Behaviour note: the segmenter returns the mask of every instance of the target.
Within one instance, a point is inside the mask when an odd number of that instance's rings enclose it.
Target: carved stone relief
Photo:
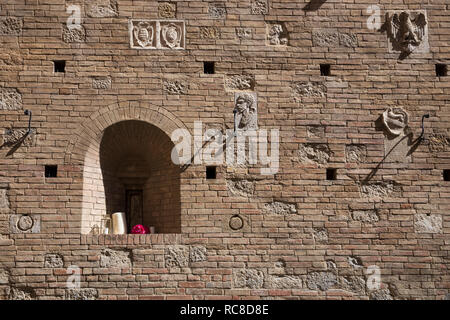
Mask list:
[[[0,110],[17,110],[22,109],[22,97],[20,93],[15,89],[11,88],[0,88]]]
[[[241,40],[247,40],[252,39],[253,35],[253,31],[252,28],[237,27],[235,30],[236,32],[236,36]]]
[[[118,7],[117,0],[92,0],[88,5],[87,10],[87,14],[89,17],[96,18],[110,17],[114,17],[118,15]]]
[[[383,113],[382,118],[384,128],[387,134],[384,144],[385,150],[385,162],[393,162],[402,163],[411,161],[411,157],[408,153],[410,149],[410,139],[405,136],[408,125],[408,114],[401,108],[389,108]]]
[[[69,43],[80,43],[85,42],[86,38],[86,33],[84,27],[80,25],[74,25],[68,29],[67,25],[63,25],[62,37],[64,42]]]
[[[425,11],[421,10],[416,11],[402,11],[388,12],[386,15],[386,23],[389,42],[389,52],[400,52],[408,56],[411,52],[425,53],[429,52],[428,35],[428,23]]]
[[[236,120],[237,129],[244,130],[244,131],[252,129],[257,129],[257,97],[256,93],[235,93],[235,107],[234,111],[236,114],[235,122]]]
[[[174,3],[162,2],[164,3],[159,3],[158,8],[158,13],[160,18],[175,18],[176,14],[176,4]]]
[[[220,38],[220,32],[218,27],[210,26],[203,26],[205,27],[200,27],[200,38],[205,39],[216,39]]]
[[[1,17],[0,20],[0,35],[17,35],[21,34],[23,25],[23,21],[22,18],[12,17]]]
[[[268,44],[274,46],[287,46],[288,44],[288,33],[286,28],[284,24],[276,22],[277,23],[268,23],[267,26],[267,34]]]
[[[226,76],[225,81],[225,88],[230,91],[243,91],[250,90],[254,89],[255,81],[255,77],[252,75],[229,75],[231,76]]]
[[[185,49],[185,25],[184,21],[172,20],[130,20],[129,24],[130,46],[135,49]]]
[[[403,133],[408,124],[408,114],[401,108],[389,108],[383,113],[382,117],[383,123],[385,128],[388,133],[394,136],[398,136]]]
[[[39,233],[40,231],[40,218],[39,216],[31,215],[11,215],[10,218],[10,232],[13,233]]]
[[[269,9],[268,0],[253,0],[252,2],[251,13],[254,14],[267,14]]]
[[[226,8],[224,3],[210,3],[208,10],[209,17],[215,19],[222,19],[226,17],[226,12],[227,14]]]

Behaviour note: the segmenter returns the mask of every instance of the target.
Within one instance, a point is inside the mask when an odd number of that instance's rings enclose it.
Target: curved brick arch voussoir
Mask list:
[[[93,144],[100,143],[104,130],[115,123],[128,120],[140,120],[151,124],[157,127],[163,131],[170,137],[174,130],[180,128],[189,130],[183,122],[170,112],[163,108],[150,105],[144,103],[140,106],[130,106],[129,103],[121,103],[121,104],[105,107],[95,112],[85,121],[81,123],[79,129],[75,132],[68,145],[65,154],[65,163],[68,164],[75,162],[79,164],[83,164],[87,154],[91,151],[90,148]]]

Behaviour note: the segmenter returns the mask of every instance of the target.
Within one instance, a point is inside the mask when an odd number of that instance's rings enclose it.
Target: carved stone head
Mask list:
[[[401,108],[389,108],[384,112],[382,117],[385,128],[391,135],[397,136],[404,132],[404,130],[407,126],[408,122],[408,114]]]
[[[249,129],[255,129],[257,120],[257,106],[256,95],[249,93],[236,93],[235,98],[235,106],[234,111],[236,114],[236,123],[238,128],[246,130]]]
[[[421,12],[412,12],[405,11],[398,13],[394,13],[391,15],[387,14],[388,31],[393,50],[403,52],[401,53],[409,54],[418,48],[425,39],[427,35],[427,20],[425,14]]]

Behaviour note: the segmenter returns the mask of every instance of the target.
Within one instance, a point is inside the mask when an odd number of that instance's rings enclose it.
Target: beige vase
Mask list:
[[[112,234],[127,234],[127,228],[126,217],[124,212],[117,212],[112,214],[111,219],[112,217]]]

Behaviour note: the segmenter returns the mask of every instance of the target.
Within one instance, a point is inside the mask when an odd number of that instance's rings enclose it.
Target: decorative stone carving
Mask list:
[[[9,70],[15,67],[20,66],[23,64],[23,58],[20,51],[18,50],[2,48],[2,50],[0,53],[0,67],[2,67],[2,70]]]
[[[431,134],[428,139],[429,143],[429,148],[431,152],[444,152],[450,149],[450,138],[448,135],[444,134]]]
[[[179,268],[188,267],[189,259],[190,255],[188,246],[168,246],[165,251],[165,267],[168,268]]]
[[[442,216],[437,214],[433,214],[429,215],[425,214],[416,214],[415,217],[415,222],[414,224],[416,233],[442,233]]]
[[[3,144],[7,146],[13,146],[21,142],[23,146],[27,146],[27,147],[35,145],[36,140],[35,129],[31,129],[31,132],[27,134],[28,130],[29,129],[21,128],[9,128],[11,129],[6,129],[3,139]]]
[[[230,91],[243,91],[250,90],[254,89],[255,83],[255,79],[253,75],[230,75],[232,76],[227,76],[225,79],[225,88]]]
[[[220,37],[220,32],[218,27],[210,26],[202,26],[204,27],[200,27],[200,38],[205,39],[219,39]]]
[[[95,77],[97,78],[93,78],[93,83],[92,85],[94,89],[110,89],[112,84],[112,81],[110,77]]]
[[[255,289],[262,288],[264,283],[264,273],[261,271],[253,269],[240,269],[238,270],[233,270],[233,282],[235,288],[246,288]]]
[[[227,186],[229,191],[232,195],[239,196],[247,197],[253,195],[255,191],[255,185],[253,181],[251,181],[243,179],[234,179],[232,180],[227,180]]]
[[[185,25],[184,21],[172,20],[129,20],[130,47],[134,49],[184,49],[185,45]]]
[[[243,40],[247,40],[252,39],[253,34],[253,30],[250,28],[237,27],[235,30],[236,31],[236,35],[239,39]]]
[[[371,183],[361,183],[359,187],[360,187],[360,193],[363,198],[367,198],[375,200],[390,196],[394,191],[394,184],[391,182],[375,182]]]
[[[301,277],[297,276],[269,276],[265,282],[265,287],[269,289],[301,289],[303,286],[303,281]]]
[[[190,256],[190,262],[202,262],[207,260],[207,249],[203,246],[191,246],[190,249],[190,253],[189,258]]]
[[[45,255],[44,264],[44,268],[63,268],[64,264],[63,258],[62,255],[54,253],[49,253]]]
[[[87,15],[90,17],[94,18],[113,17],[118,16],[118,7],[117,0],[90,0],[87,9]]]
[[[268,43],[269,45],[278,46],[287,46],[288,44],[288,33],[286,28],[283,23],[268,23],[267,26],[267,35]]]
[[[269,9],[268,2],[268,0],[253,0],[251,10],[252,14],[267,14]]]
[[[12,17],[1,17],[0,20],[0,35],[20,35],[22,31],[23,23],[23,22],[22,18]]]
[[[166,94],[171,95],[180,95],[187,94],[188,88],[188,86],[186,82],[181,80],[165,80],[163,83],[163,89]]]
[[[222,19],[226,17],[226,12],[227,14],[226,8],[224,3],[210,3],[208,10],[209,17],[215,19]]]
[[[15,89],[9,88],[0,88],[0,110],[18,110],[22,109],[22,97],[20,93]]]
[[[256,93],[235,93],[235,107],[234,111],[236,114],[235,120],[237,125],[237,129],[245,131],[252,129],[257,129],[257,97]]]
[[[326,91],[326,86],[319,82],[307,82],[302,81],[298,82],[294,82],[291,86],[292,92],[293,92],[293,96],[295,100],[300,101],[302,97],[318,97],[320,98],[325,97]]]
[[[364,145],[357,144],[354,144],[350,145],[346,145],[345,150],[345,155],[347,164],[348,163],[364,163],[366,159],[367,149],[368,148]]]
[[[340,45],[345,47],[352,48],[358,47],[358,38],[356,34],[350,33],[339,33],[339,41]]]
[[[297,151],[298,160],[303,163],[308,163],[322,165],[328,163],[332,153],[327,144],[323,144],[313,143],[307,144],[300,144],[298,152]]]
[[[81,288],[79,289],[66,289],[65,295],[65,299],[68,300],[97,300],[99,295],[97,290],[92,288]]]
[[[397,136],[403,133],[408,124],[408,114],[401,108],[389,108],[382,114],[382,119],[384,126],[388,133],[394,136]]]
[[[307,287],[311,290],[317,290],[326,291],[335,286],[338,282],[337,276],[334,273],[326,271],[327,272],[313,272],[308,274],[306,278],[306,283]]]
[[[68,28],[67,25],[63,25],[62,37],[64,42],[69,43],[80,43],[85,42],[86,38],[86,33],[84,27],[80,25],[72,25],[72,27]]]
[[[386,13],[386,23],[388,28],[389,48],[390,52],[400,51],[402,54],[409,55],[414,51],[424,53],[429,51],[428,38],[428,23],[425,11],[396,11]]]
[[[176,14],[176,3],[163,2],[158,4],[158,14],[160,18],[175,18]]]
[[[283,215],[288,215],[297,213],[296,206],[295,204],[282,202],[278,201],[273,201],[275,202],[264,204],[264,211],[270,214]]]
[[[10,218],[10,232],[13,233],[39,233],[40,231],[40,216],[34,215],[11,215]]]
[[[242,218],[238,215],[235,215],[230,218],[230,220],[229,225],[232,230],[239,230],[243,228],[244,224],[244,222]]]
[[[164,48],[176,49],[180,49],[184,48],[184,22],[175,21],[173,22],[166,22],[160,21],[161,35],[160,39],[161,41],[161,47]]]

